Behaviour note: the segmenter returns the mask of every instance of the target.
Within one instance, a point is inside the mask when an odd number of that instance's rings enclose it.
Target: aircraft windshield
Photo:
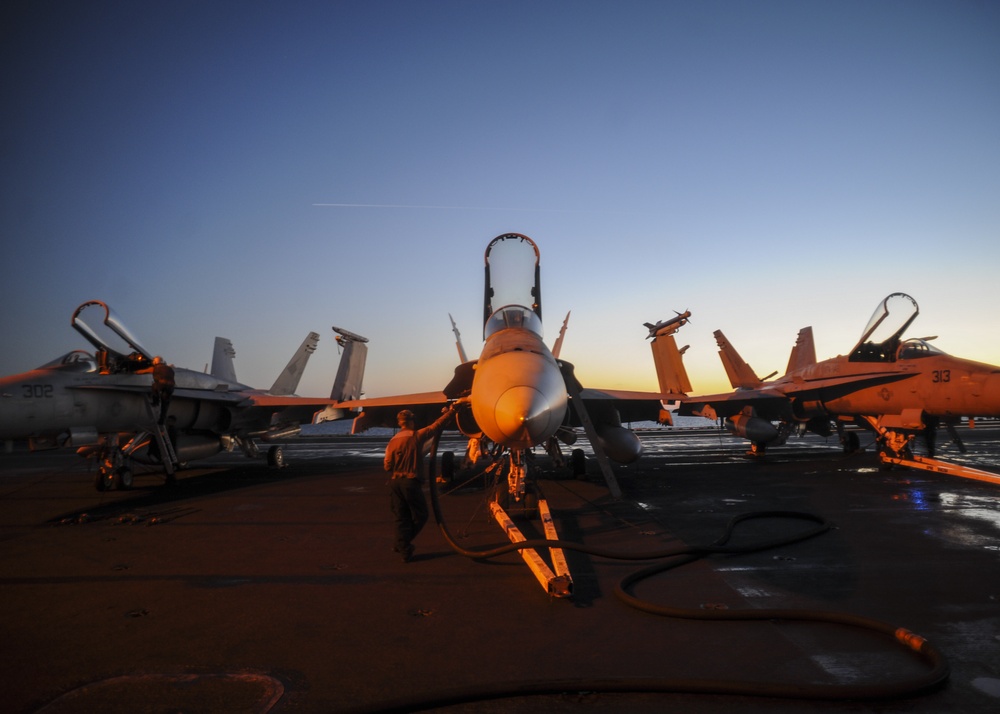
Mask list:
[[[858,343],[852,351],[849,361],[876,362],[890,362],[895,360],[902,333],[913,321],[919,313],[918,305],[912,297],[903,293],[892,293],[881,302],[870,319]]]
[[[509,328],[523,328],[529,330],[542,337],[542,324],[540,318],[528,308],[518,305],[510,305],[500,309],[491,316],[484,329],[484,337],[487,338],[496,332]]]
[[[493,239],[485,251],[485,272],[484,336],[487,325],[500,306],[518,305],[527,308],[537,316],[540,326],[541,308],[539,277],[539,250],[531,239],[520,234],[505,234]]]
[[[98,366],[95,358],[90,354],[82,350],[74,350],[66,354],[41,366],[39,369],[46,369],[63,368],[68,371],[83,372],[92,372],[96,371]]]
[[[908,339],[899,348],[897,360],[909,360],[941,355],[946,353],[931,345],[927,341],[920,339]]]

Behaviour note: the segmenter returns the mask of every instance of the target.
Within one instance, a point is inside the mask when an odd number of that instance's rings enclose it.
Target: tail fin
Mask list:
[[[367,355],[367,338],[335,326],[331,328],[337,333],[336,341],[342,347],[343,351],[331,393],[331,399],[338,401],[356,400],[360,398],[362,393],[362,386]]]
[[[306,365],[310,357],[315,350],[319,340],[319,334],[310,332],[295,353],[282,372],[277,378],[269,391],[273,395],[284,396],[293,394],[297,388]]]
[[[717,330],[713,333],[720,349],[719,354],[732,386],[736,389],[745,388],[757,388],[762,381],[753,370],[740,356],[721,331]]]
[[[645,324],[650,329],[651,347],[661,393],[666,394],[689,394],[692,390],[691,385],[683,363],[682,355],[687,348],[678,349],[673,335],[685,322],[690,313],[686,313],[681,319],[673,319],[669,323]]]
[[[796,342],[791,351],[785,375],[817,363],[812,330],[811,326],[800,329]]]
[[[217,336],[215,340],[212,363],[211,367],[210,374],[220,380],[233,383],[237,383],[234,363],[235,351],[231,342],[229,339]]]

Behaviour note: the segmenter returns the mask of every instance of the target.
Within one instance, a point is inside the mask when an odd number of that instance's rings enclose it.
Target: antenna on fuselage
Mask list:
[[[453,331],[456,338],[456,345],[462,365],[469,361],[468,360],[461,340],[461,336],[454,319],[449,312],[449,318],[451,322]]]

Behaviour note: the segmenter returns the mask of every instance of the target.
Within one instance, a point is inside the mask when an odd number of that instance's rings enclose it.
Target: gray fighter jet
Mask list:
[[[75,310],[71,324],[97,351],[74,350],[36,369],[0,379],[0,440],[27,440],[31,449],[74,447],[81,455],[96,457],[99,467],[95,482],[97,489],[128,488],[132,485],[132,461],[163,466],[169,482],[179,464],[238,447],[248,458],[260,455],[257,440],[267,443],[298,433],[300,424],[310,422],[315,412],[336,402],[359,397],[367,347],[365,338],[350,333],[336,338],[345,349],[330,398],[297,397],[294,393],[310,355],[314,352],[320,335],[310,332],[269,390],[254,389],[236,381],[231,342],[217,337],[210,373],[178,368],[174,370],[172,395],[164,407],[154,403],[152,365],[156,359],[103,301],[88,301]],[[281,446],[274,444],[267,451],[267,460],[273,468],[285,465]],[[99,324],[85,322],[83,313],[104,312]],[[120,338],[128,350],[111,346]]]

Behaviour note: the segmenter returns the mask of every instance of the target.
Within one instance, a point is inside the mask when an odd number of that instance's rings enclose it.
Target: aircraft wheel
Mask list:
[[[130,490],[133,484],[133,472],[127,467],[121,467],[116,472],[114,476],[115,487],[119,490]]]
[[[571,453],[570,461],[572,474],[575,478],[584,478],[586,475],[586,457],[584,451],[581,449],[574,449]]]
[[[106,490],[107,486],[105,476],[103,472],[98,472],[95,476],[94,484],[96,491],[102,492]]]
[[[856,432],[850,431],[852,432],[847,432],[844,444],[844,454],[852,454],[857,453],[860,449],[860,441]]]
[[[287,465],[284,456],[282,447],[277,445],[272,447],[268,450],[267,457],[268,466],[273,469],[279,469],[283,468]]]

